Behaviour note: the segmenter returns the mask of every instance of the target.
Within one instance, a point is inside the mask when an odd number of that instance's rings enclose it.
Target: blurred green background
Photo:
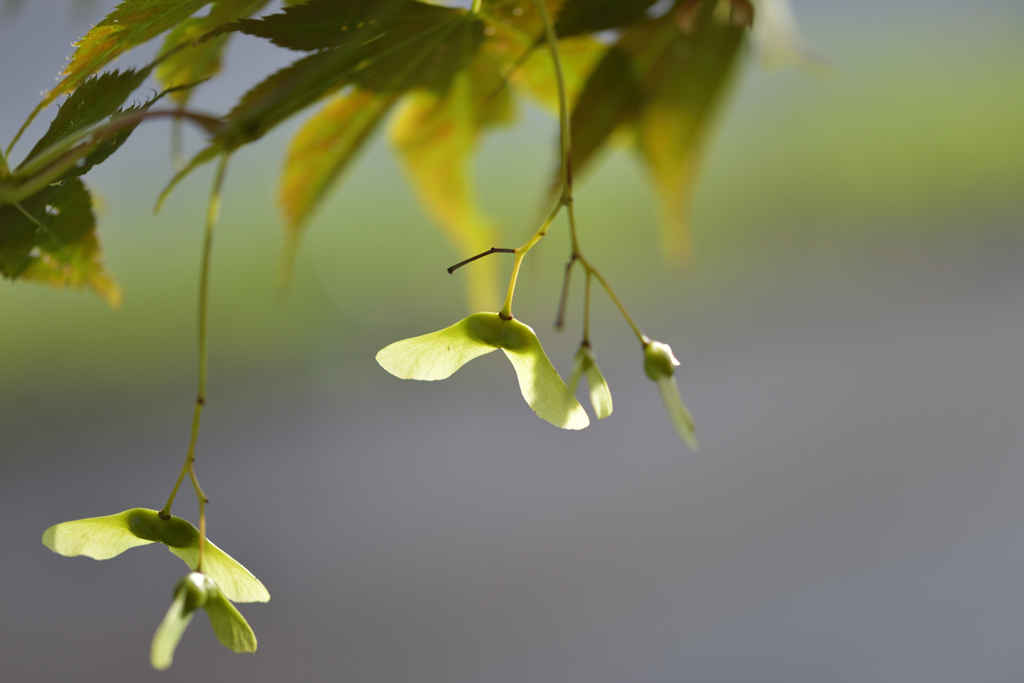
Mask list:
[[[580,184],[576,201],[584,245],[647,332],[677,350],[683,397],[696,415],[702,452],[687,453],[674,437],[628,330],[601,295],[595,304],[595,351],[617,402],[614,416],[580,434],[564,434],[531,416],[504,361],[489,356],[442,384],[401,383],[375,366],[374,352],[392,341],[447,326],[465,314],[461,279],[443,270],[460,258],[429,224],[382,139],[372,144],[310,227],[288,295],[274,289],[281,225],[273,197],[291,126],[235,156],[213,257],[210,400],[199,445],[199,475],[211,497],[211,537],[264,580],[275,600],[242,609],[261,640],[256,656],[232,657],[195,625],[186,636],[170,676],[421,681],[1012,681],[1024,677],[1024,496],[1024,362],[1024,41],[1024,7],[1010,0],[976,2],[793,2],[807,40],[831,65],[824,76],[745,63],[713,137],[693,212],[695,260],[682,270],[666,265],[658,251],[655,205],[636,160],[615,150]],[[151,206],[171,173],[167,126],[150,123],[87,180],[105,205],[100,220],[106,259],[126,291],[123,309],[112,313],[95,295],[0,283],[0,512],[11,534],[0,571],[11,589],[0,600],[3,680],[144,680],[149,641],[182,568],[159,551],[104,563],[60,559],[38,544],[43,528],[62,520],[162,504],[184,455],[194,393],[196,285],[208,170],[188,179],[155,217]],[[18,13],[0,13],[0,139],[8,141],[77,38],[112,5],[27,2]],[[483,201],[512,245],[533,231],[542,189],[555,161],[556,124],[528,107],[516,127],[487,139],[476,167]],[[517,295],[517,317],[534,326],[558,369],[567,374],[578,339],[578,305],[562,335],[551,330],[569,240],[560,224],[525,263]],[[288,55],[249,39],[235,41],[223,80],[201,90],[195,108],[217,112]],[[194,518],[187,493],[175,511]],[[130,54],[117,65],[142,64],[146,55]]]

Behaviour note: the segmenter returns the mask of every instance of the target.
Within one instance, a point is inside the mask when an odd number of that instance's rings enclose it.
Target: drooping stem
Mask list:
[[[512,319],[511,306],[520,267],[524,257],[547,233],[548,229],[562,207],[561,202],[557,202],[536,233],[523,245],[514,250],[515,258],[509,285],[504,305],[498,315],[507,320]]]
[[[584,313],[582,344],[589,346],[590,316],[591,288],[592,273],[588,271],[585,280],[585,290]]]
[[[491,249],[464,260],[448,268],[447,271],[451,275],[456,270],[474,261],[495,253],[503,253],[514,254],[516,249],[506,248],[500,248],[492,247]]]
[[[618,297],[603,276],[584,259],[580,257],[581,262],[587,270],[588,273],[593,275],[604,288],[642,345],[646,346],[650,343],[650,339],[642,332],[630,315]]]
[[[566,263],[562,290],[561,293],[558,310],[555,321],[555,329],[559,331],[564,327],[565,311],[567,306],[572,268],[575,263],[576,255],[571,256],[570,261]]]
[[[584,340],[588,340],[589,330],[589,319],[590,301],[589,296],[590,276],[597,278],[612,300],[642,345],[646,346],[650,339],[641,331],[607,281],[601,274],[580,251],[575,222],[574,207],[570,202],[567,206],[567,212],[569,217],[570,229],[573,239],[573,252],[570,266],[576,262],[580,263],[587,275],[587,297],[585,301],[584,326]]]
[[[542,0],[533,0],[544,25],[545,37],[552,59],[555,72],[559,101],[560,143],[561,159],[560,169],[561,183],[561,200],[564,205],[572,202],[571,147],[570,112],[568,104],[568,99],[560,53],[558,47],[558,41],[551,18]]]
[[[568,268],[578,261],[587,273],[584,318],[584,342],[589,341],[590,283],[591,276],[596,277],[607,292],[624,318],[640,341],[643,346],[649,343],[649,339],[644,335],[603,276],[581,253],[574,212],[573,199],[572,151],[571,140],[571,118],[560,55],[557,46],[557,39],[549,16],[540,0],[534,0],[540,12],[545,28],[545,32],[554,65],[558,88],[562,158],[561,169],[562,180],[561,203],[567,208],[572,246],[572,254]]]
[[[512,319],[511,305],[520,267],[525,256],[547,233],[548,229],[562,207],[571,202],[571,186],[569,180],[571,174],[569,170],[570,150],[569,122],[565,87],[557,41],[552,22],[542,0],[533,0],[545,26],[545,36],[555,64],[556,78],[560,95],[561,187],[560,197],[540,227],[526,243],[514,250],[516,255],[505,301],[499,315],[504,319]]]
[[[607,292],[641,343],[646,346],[649,342],[605,279],[581,253],[575,219],[573,203],[571,121],[568,97],[557,39],[552,21],[542,0],[533,0],[544,25],[545,37],[553,61],[559,100],[560,148],[561,153],[560,174],[561,186],[559,196],[553,208],[536,233],[523,245],[514,250],[516,256],[504,305],[498,315],[504,319],[512,319],[511,306],[520,267],[525,256],[546,234],[552,222],[563,207],[567,208],[572,247],[571,259],[567,265],[560,306],[555,328],[560,328],[564,320],[564,309],[572,266],[579,262],[587,274],[584,325],[584,341],[588,341],[589,333],[590,283],[591,276],[597,279]]]
[[[202,412],[206,402],[208,355],[208,320],[210,268],[214,230],[219,216],[222,190],[229,156],[224,154],[218,165],[207,210],[200,278],[199,296],[198,353],[198,386],[188,450],[180,473],[167,502],[159,515],[165,519],[169,518],[172,505],[184,477],[188,473],[199,502],[199,524],[200,534],[197,569],[201,571],[205,539],[206,518],[205,513],[205,505],[208,500],[199,483],[195,471],[195,451]]]

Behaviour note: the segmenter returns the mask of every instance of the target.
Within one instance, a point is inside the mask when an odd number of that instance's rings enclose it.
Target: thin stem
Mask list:
[[[612,300],[643,346],[645,346],[650,343],[650,339],[641,331],[620,300],[603,276],[583,257],[579,255],[579,259],[589,274],[592,274],[604,288]]]
[[[555,326],[560,327],[563,322],[564,302],[567,297],[570,271],[575,262],[580,262],[587,274],[587,288],[584,319],[584,342],[589,340],[590,276],[595,277],[605,289],[641,343],[645,346],[651,341],[641,331],[609,284],[581,253],[575,221],[572,193],[572,157],[570,112],[562,64],[553,23],[542,0],[533,0],[544,25],[545,37],[553,60],[559,99],[559,111],[561,162],[560,166],[561,184],[560,195],[555,205],[539,229],[528,242],[515,250],[516,256],[504,305],[498,315],[504,319],[512,319],[511,306],[520,266],[525,255],[545,236],[550,225],[563,206],[567,207],[572,245],[572,253],[566,268],[566,277],[563,289],[563,299]]]
[[[571,172],[571,144],[570,113],[568,105],[568,100],[562,64],[557,42],[558,41],[551,18],[542,0],[533,0],[544,25],[545,37],[552,59],[555,72],[559,103],[561,163],[560,167],[562,187],[561,191],[562,201],[566,203],[571,202],[572,191]]]
[[[561,60],[558,52],[557,41],[552,22],[542,0],[533,0],[545,26],[545,35],[554,60],[560,98],[561,175],[562,189],[560,198],[535,234],[523,245],[515,249],[516,256],[505,301],[499,316],[507,320],[512,319],[511,305],[520,267],[525,256],[547,233],[548,229],[562,207],[571,201],[570,173],[568,169],[570,157],[570,143],[564,79],[562,75]]]
[[[205,547],[207,522],[205,509],[208,499],[200,486],[195,473],[194,462],[189,466],[189,472],[192,483],[197,496],[199,511],[199,529],[200,533],[197,560],[196,571],[202,572]]]
[[[195,450],[203,407],[206,402],[208,354],[208,310],[210,267],[214,230],[219,215],[221,196],[228,159],[228,155],[224,155],[218,165],[208,206],[200,277],[199,300],[199,355],[198,388],[190,439],[184,464],[167,502],[159,515],[165,519],[169,518],[172,503],[187,472],[199,501],[199,519],[200,537],[197,570],[201,570],[205,543],[205,530],[206,526],[205,505],[208,500],[199,483],[194,468]]]
[[[624,318],[643,345],[648,343],[649,339],[644,335],[602,275],[583,255],[580,250],[576,227],[573,203],[568,203],[567,208],[571,235],[573,239],[573,251],[571,264],[578,260],[587,274],[585,307],[584,312],[584,342],[589,339],[590,287],[590,276],[595,276],[608,293]]]
[[[608,293],[630,327],[645,347],[650,341],[641,331],[609,284],[600,273],[581,253],[575,219],[572,192],[572,158],[570,114],[560,55],[557,48],[557,40],[550,17],[544,8],[541,0],[534,0],[543,20],[547,39],[554,63],[558,88],[562,151],[562,180],[561,203],[567,207],[572,245],[572,262],[578,260],[587,272],[587,285],[584,315],[584,342],[589,339],[590,276],[595,276]]]
[[[548,216],[534,235],[523,245],[514,250],[515,258],[507,294],[503,307],[499,313],[500,317],[507,320],[512,319],[511,306],[518,275],[522,261],[527,253],[547,234],[548,229],[562,207],[561,202],[557,202]]]
[[[570,281],[571,283],[571,271],[577,257],[574,253],[566,264],[563,284],[558,311],[555,322],[555,329],[560,332],[564,326],[564,318],[568,300]]]
[[[448,268],[447,271],[451,275],[456,270],[474,261],[495,253],[505,253],[514,254],[516,249],[504,248],[491,247],[493,248],[462,261]]]
[[[472,5],[470,11],[470,15],[475,15],[479,14],[482,8],[482,0],[473,0]]]
[[[1,146],[0,148],[0,179],[5,178],[9,175],[9,168],[7,162],[6,156]]]
[[[592,272],[588,271],[586,275],[585,284],[584,320],[583,325],[583,334],[582,343],[589,346],[590,314],[591,292],[591,288]]]

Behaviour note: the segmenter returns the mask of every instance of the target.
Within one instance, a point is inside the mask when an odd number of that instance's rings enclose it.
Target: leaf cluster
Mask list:
[[[0,163],[0,272],[5,278],[41,281],[58,286],[90,286],[115,306],[121,295],[112,276],[103,266],[93,212],[75,211],[74,228],[47,215],[44,207],[88,201],[88,190],[76,183],[57,193],[45,188],[81,175],[116,152],[147,113],[195,122],[210,135],[206,146],[173,178],[167,190],[200,165],[256,141],[292,116],[315,109],[291,142],[281,175],[279,197],[286,233],[286,267],[311,218],[382,123],[393,113],[390,138],[424,207],[459,253],[477,253],[492,245],[498,230],[477,199],[470,166],[483,133],[514,121],[519,100],[528,98],[551,110],[557,106],[553,70],[543,49],[543,25],[532,0],[483,0],[469,10],[410,0],[314,0],[287,4],[283,11],[256,18],[267,0],[125,0],[82,38],[58,83],[31,112],[29,121],[63,94],[70,93],[47,132],[17,167],[9,168],[10,146]],[[653,0],[548,0],[545,4],[554,19],[572,108],[574,171],[584,172],[611,141],[628,139],[643,160],[662,205],[665,245],[676,256],[686,254],[685,208],[712,115],[746,37],[753,11],[747,0],[679,0],[657,16]],[[186,109],[194,85],[217,74],[228,39],[240,33],[300,53],[294,63],[256,83],[223,117],[201,116]],[[139,70],[99,72],[115,58],[163,35],[161,57]],[[470,273],[467,287],[474,309],[493,307],[496,279],[491,265],[483,264]],[[125,103],[151,74],[164,90],[148,101],[125,107]],[[164,94],[178,109],[156,113],[150,109]]]

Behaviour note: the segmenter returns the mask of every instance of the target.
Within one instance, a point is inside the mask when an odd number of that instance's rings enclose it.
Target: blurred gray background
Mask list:
[[[474,361],[444,383],[401,382],[376,366],[374,352],[394,340],[444,327],[465,315],[461,280],[443,269],[459,259],[425,218],[383,141],[374,143],[311,227],[287,298],[273,287],[280,239],[274,187],[291,126],[238,156],[231,169],[214,260],[210,396],[198,448],[199,477],[210,496],[209,536],[261,578],[274,597],[269,603],[239,606],[260,639],[256,655],[234,655],[218,645],[204,616],[194,620],[169,671],[158,675],[148,665],[149,642],[185,567],[161,547],[138,548],[108,562],[60,558],[39,544],[43,529],[59,521],[163,504],[185,452],[194,394],[196,280],[208,171],[188,180],[156,217],[151,204],[171,173],[167,124],[148,124],[88,179],[105,207],[100,217],[107,261],[125,287],[125,306],[113,313],[96,296],[0,282],[0,516],[8,536],[0,560],[0,675],[3,681],[328,680],[411,682],[1017,682],[1024,677],[1024,14],[1015,1],[854,3],[795,1],[805,37],[833,66],[825,77],[746,64],[711,145],[694,212],[695,262],[682,270],[666,265],[657,250],[655,205],[634,158],[613,152],[579,188],[577,203],[584,247],[618,289],[646,332],[676,350],[682,395],[696,416],[702,451],[688,453],[670,428],[635,341],[604,296],[595,296],[594,349],[614,392],[615,414],[581,433],[561,432],[535,417],[520,397],[511,366],[497,353]],[[39,1],[0,16],[0,138],[5,145],[80,36],[114,4]],[[487,140],[477,167],[483,200],[512,244],[532,231],[537,199],[552,164],[556,125],[542,114],[525,109],[519,126]],[[566,333],[551,330],[568,239],[560,224],[524,266],[516,316],[535,327],[558,369],[567,375],[579,336],[578,295]],[[288,55],[250,38],[234,42],[223,81],[200,90],[194,108],[218,113]],[[174,511],[195,521],[194,497],[185,489]],[[50,111],[15,150],[14,162],[42,132]],[[117,66],[144,64],[144,51],[123,56]]]

